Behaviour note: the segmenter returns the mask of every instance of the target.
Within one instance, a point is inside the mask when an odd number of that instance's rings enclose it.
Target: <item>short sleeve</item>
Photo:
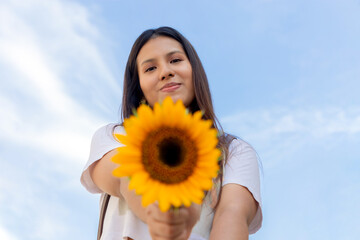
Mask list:
[[[224,167],[223,186],[227,184],[232,183],[238,184],[247,188],[251,193],[259,205],[257,212],[254,218],[249,227],[249,233],[252,234],[259,230],[262,224],[262,207],[260,187],[260,177],[258,160],[256,152],[249,144],[242,140],[238,139],[234,139],[231,143],[229,147],[229,157]]]
[[[112,132],[123,134],[125,134],[123,127],[113,124],[109,124],[102,127],[95,132],[92,138],[89,158],[83,170],[80,180],[82,184],[89,192],[94,193],[103,193],[95,184],[92,179],[90,175],[89,167],[95,162],[101,159],[105,154],[114,149],[122,146],[122,144],[115,139]]]

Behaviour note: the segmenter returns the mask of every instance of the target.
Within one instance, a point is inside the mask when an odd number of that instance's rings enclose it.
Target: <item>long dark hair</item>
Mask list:
[[[199,110],[203,111],[203,119],[212,120],[213,124],[213,127],[217,129],[219,133],[219,142],[218,146],[222,151],[222,159],[219,163],[221,172],[218,177],[221,187],[222,179],[222,172],[223,166],[226,161],[230,142],[234,139],[232,136],[225,134],[214,112],[210,90],[206,74],[199,57],[192,45],[183,35],[176,30],[170,27],[162,27],[155,29],[150,29],[143,32],[136,40],[129,55],[125,71],[123,90],[123,95],[121,113],[121,121],[130,117],[134,109],[138,108],[142,99],[145,97],[141,89],[139,80],[137,64],[136,60],[141,48],[151,39],[161,36],[165,36],[175,40],[181,44],[190,62],[192,69],[192,78],[194,87],[195,97],[189,107],[190,111],[194,112]],[[219,199],[215,207],[216,208],[220,199]],[[221,191],[218,195],[221,196]]]

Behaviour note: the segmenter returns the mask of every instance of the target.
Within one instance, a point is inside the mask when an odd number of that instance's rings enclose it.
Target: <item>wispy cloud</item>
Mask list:
[[[309,109],[299,109],[277,108],[262,110],[257,110],[235,113],[232,115],[224,117],[221,120],[225,129],[251,143],[257,149],[267,168],[277,167],[287,161],[292,161],[293,157],[297,155],[305,149],[312,145],[318,146],[318,150],[340,145],[342,140],[359,137],[360,133],[360,107],[349,107],[345,109],[337,108]]]
[[[105,85],[109,89],[121,91],[100,53],[97,45],[96,38],[99,34],[96,28],[89,22],[87,10],[83,7],[74,3],[55,1],[34,1],[26,4],[20,1],[11,1],[1,4],[0,13],[1,18],[0,25],[0,59],[3,63],[0,67],[6,73],[1,85],[8,85],[0,90],[2,97],[0,101],[2,105],[1,112],[3,116],[0,137],[13,141],[19,144],[27,144],[79,160],[87,152],[89,135],[89,129],[94,129],[104,120],[89,110],[87,106],[81,105],[77,96],[71,93],[66,84],[73,80],[75,74],[84,77],[72,91],[88,90],[89,85],[94,87],[95,82],[99,80],[97,76],[102,76],[101,85]],[[99,94],[97,101],[101,106],[107,105],[100,98],[106,96],[106,92]],[[68,75],[68,68],[78,68],[72,77]],[[92,73],[96,73],[93,78],[88,78]],[[10,92],[5,91],[10,88]],[[90,68],[81,68],[85,66]]]
[[[287,109],[283,108],[279,109],[259,110],[236,113],[232,115],[224,117],[221,120],[226,127],[232,129],[238,134],[250,137],[265,138],[281,134],[293,133],[308,134],[314,137],[320,137],[338,133],[343,134],[355,134],[360,133],[360,107],[351,107],[344,109],[336,108],[314,109]]]
[[[4,228],[1,225],[0,227],[0,239],[9,240],[17,240],[17,238],[10,233]]]
[[[27,239],[65,239],[72,233],[71,224],[78,216],[73,212],[71,218],[69,207],[57,196],[70,195],[75,199],[74,193],[79,191],[79,176],[89,151],[91,135],[100,125],[117,119],[107,119],[108,113],[116,111],[121,90],[110,67],[109,58],[102,51],[106,39],[92,20],[91,11],[82,5],[67,1],[47,1],[43,0],[21,1],[14,0],[0,2],[0,69],[1,73],[0,86],[0,145],[10,147],[1,151],[0,158],[2,164],[0,182],[0,206],[0,221],[8,224],[0,227],[0,239],[15,239],[25,235]],[[14,149],[19,151],[14,153]]]

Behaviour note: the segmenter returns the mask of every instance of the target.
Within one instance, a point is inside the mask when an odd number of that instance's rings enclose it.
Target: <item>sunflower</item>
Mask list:
[[[193,203],[201,204],[204,197],[204,191],[212,189],[212,179],[217,176],[220,152],[216,147],[218,141],[216,129],[212,128],[212,120],[203,120],[201,111],[192,114],[188,113],[182,102],[178,101],[174,104],[171,98],[167,97],[161,104],[156,103],[152,109],[146,105],[140,105],[134,115],[124,121],[125,135],[115,134],[116,138],[125,146],[117,148],[117,154],[113,156],[112,161],[120,165],[112,172],[115,177],[130,177],[129,188],[142,196],[142,203],[144,207],[157,201],[161,210],[166,211],[172,206],[176,208],[183,205],[189,207]]]

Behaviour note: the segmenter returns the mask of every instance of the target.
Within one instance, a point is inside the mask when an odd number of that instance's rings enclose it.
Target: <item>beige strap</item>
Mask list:
[[[97,240],[100,240],[103,230],[103,226],[106,213],[107,207],[109,202],[110,196],[109,194],[105,193],[101,208],[100,213],[99,221],[98,230]]]

